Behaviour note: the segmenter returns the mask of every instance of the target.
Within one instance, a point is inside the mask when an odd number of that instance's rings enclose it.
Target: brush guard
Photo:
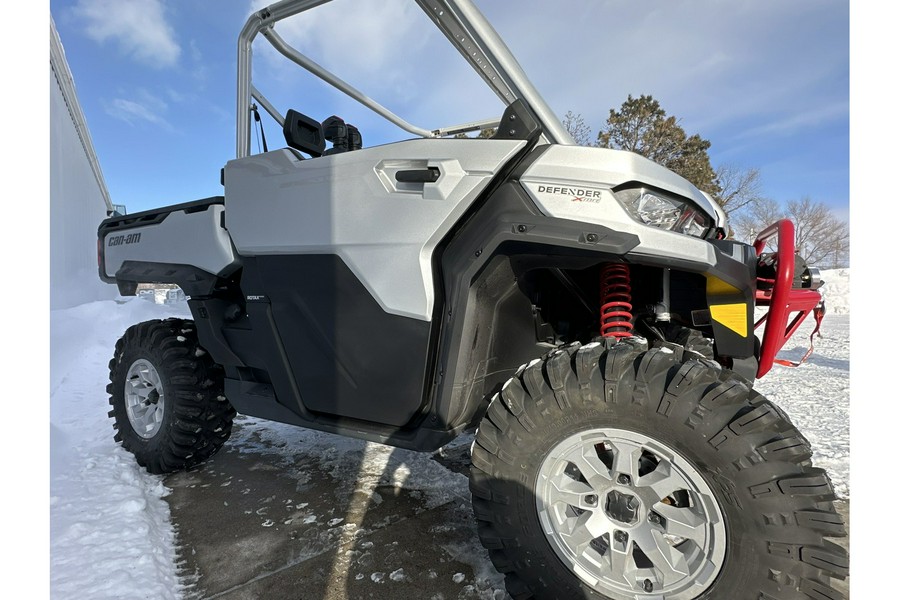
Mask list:
[[[821,294],[815,289],[797,288],[793,286],[795,272],[795,229],[792,221],[784,219],[772,224],[760,233],[753,244],[757,256],[761,257],[767,242],[777,235],[777,250],[775,254],[775,279],[758,278],[755,298],[757,307],[768,307],[768,311],[755,323],[754,330],[766,324],[761,344],[757,379],[766,374],[775,363],[791,367],[800,366],[813,352],[813,338],[819,331],[825,310]],[[777,354],[811,312],[816,322],[816,326],[810,337],[810,348],[798,362],[775,358]],[[797,313],[789,322],[792,313]]]

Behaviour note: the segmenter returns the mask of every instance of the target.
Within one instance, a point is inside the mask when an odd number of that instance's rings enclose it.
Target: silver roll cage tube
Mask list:
[[[415,0],[445,36],[507,106],[520,98],[527,104],[541,125],[544,138],[550,143],[571,145],[575,143],[559,119],[542,98],[497,32],[470,0]],[[424,138],[439,137],[496,126],[500,120],[492,119],[433,129],[426,129],[409,123],[289,45],[274,30],[275,23],[326,3],[331,0],[283,0],[251,14],[241,31],[238,41],[236,128],[236,159],[250,155],[251,114],[255,99],[281,126],[285,119],[252,83],[252,42],[260,32],[279,53],[406,131]]]

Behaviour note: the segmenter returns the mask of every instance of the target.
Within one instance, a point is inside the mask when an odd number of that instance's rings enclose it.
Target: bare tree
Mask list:
[[[798,201],[789,201],[787,209],[788,216],[794,222],[796,230],[795,234],[797,251],[811,264],[831,265],[828,259],[835,263],[834,257],[837,252],[849,252],[849,228],[848,224],[836,218],[828,207],[822,203],[813,201],[807,196]]]
[[[739,215],[728,220],[732,231],[732,237],[740,241],[752,243],[760,232],[770,224],[784,217],[784,213],[781,206],[771,198],[760,198]]]
[[[592,140],[592,132],[590,127],[586,125],[580,113],[576,115],[571,111],[567,111],[563,119],[563,125],[567,131],[578,145],[585,146],[589,146],[593,145]]]
[[[731,164],[721,164],[716,169],[716,182],[721,190],[713,197],[730,217],[734,216],[738,211],[763,200],[761,189],[760,172],[757,168],[744,169]]]
[[[763,229],[780,219],[787,218],[794,222],[796,251],[811,265],[834,268],[849,265],[849,227],[847,223],[837,218],[826,204],[805,198],[789,201],[784,208],[769,198],[763,198],[753,203],[731,223],[735,238],[751,243]]]

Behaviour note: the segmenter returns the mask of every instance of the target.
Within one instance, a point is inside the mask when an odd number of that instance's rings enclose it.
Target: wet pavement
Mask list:
[[[167,497],[180,545],[179,551],[187,598],[232,600],[281,599],[317,600],[382,599],[450,600],[455,599],[506,599],[501,576],[494,570],[478,540],[466,481],[470,436],[465,436],[432,456],[244,417],[238,417],[232,438],[214,458],[190,472],[171,475],[164,482],[173,492]],[[837,505],[849,525],[848,502]],[[849,595],[847,582],[838,582],[838,589]],[[848,539],[836,540],[846,546]]]
[[[231,441],[212,459],[191,472],[171,475],[164,482],[173,491],[167,498],[181,546],[180,555],[189,598],[226,599],[295,598],[305,600],[384,599],[415,598],[448,600],[458,598],[506,598],[501,576],[495,573],[478,541],[464,472],[468,457],[468,444],[464,442],[448,448],[446,456],[412,453],[331,435],[240,417]]]

